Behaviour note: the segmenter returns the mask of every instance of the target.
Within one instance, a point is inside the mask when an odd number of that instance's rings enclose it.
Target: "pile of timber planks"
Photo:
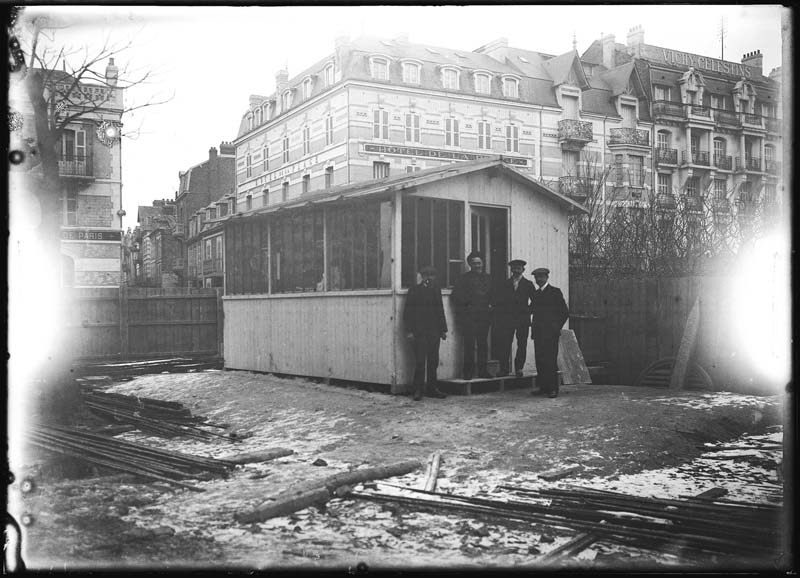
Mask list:
[[[236,464],[232,462],[163,450],[144,445],[117,439],[73,428],[58,426],[38,426],[30,429],[27,434],[30,443],[47,451],[78,458],[91,464],[157,481],[165,482],[183,487],[195,491],[204,491],[203,489],[183,483],[180,479],[214,476],[226,477]]]
[[[177,373],[210,369],[221,369],[223,364],[221,358],[194,358],[176,357],[178,358],[155,359],[125,362],[86,363],[78,365],[73,368],[77,375],[90,376],[106,375],[111,376],[125,376],[167,372]]]
[[[593,540],[609,540],[655,551],[670,552],[678,551],[699,554],[719,554],[742,557],[760,557],[778,555],[781,508],[728,502],[719,503],[696,500],[683,500],[648,498],[586,488],[566,489],[556,488],[536,489],[505,485],[498,488],[524,495],[526,500],[505,500],[453,495],[409,488],[402,488],[413,495],[369,491],[352,491],[349,497],[385,502],[394,502],[439,513],[449,511],[531,522],[576,530],[592,536]]]
[[[165,401],[149,398],[90,390],[82,393],[84,403],[95,414],[112,422],[133,425],[145,432],[164,437],[184,436],[205,439],[216,437],[228,437],[223,434],[201,429],[199,425],[217,427],[206,422],[205,418],[191,415],[191,411],[180,403]]]

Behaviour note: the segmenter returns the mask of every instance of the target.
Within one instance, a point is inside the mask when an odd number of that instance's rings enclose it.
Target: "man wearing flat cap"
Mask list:
[[[440,340],[446,339],[448,329],[443,308],[441,290],[436,281],[436,270],[428,265],[420,270],[421,282],[409,289],[403,313],[403,318],[408,339],[412,342],[415,356],[414,387],[413,399],[418,402],[424,393],[430,397],[443,398],[447,396],[438,389],[437,373],[439,362],[439,352]]]
[[[483,254],[473,250],[466,259],[471,269],[459,278],[454,288],[452,295],[455,304],[464,344],[463,359],[463,379],[468,380],[473,379],[475,368],[475,354],[477,345],[477,363],[478,377],[485,378],[491,377],[487,372],[488,349],[488,335],[490,324],[490,314],[493,295],[491,278],[484,270]]]
[[[533,270],[534,279],[537,287],[533,293],[532,312],[532,338],[534,343],[537,372],[537,384],[542,392],[553,398],[557,397],[559,387],[557,369],[557,358],[560,333],[562,327],[569,317],[568,308],[560,289],[549,284],[549,269],[542,267]]]
[[[516,376],[522,376],[526,359],[527,347],[527,341],[529,334],[531,310],[531,305],[534,289],[533,283],[522,275],[526,264],[525,260],[515,259],[508,263],[512,273],[510,278],[503,281],[498,288],[493,309],[495,331],[494,335],[497,340],[497,352],[500,365],[500,376],[509,375],[511,352],[515,335],[517,344],[516,354],[514,358],[514,368]]]

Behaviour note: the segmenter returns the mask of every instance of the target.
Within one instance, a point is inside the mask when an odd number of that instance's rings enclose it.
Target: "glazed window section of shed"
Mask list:
[[[463,270],[464,202],[415,197],[404,197],[402,204],[402,287],[407,288],[415,284],[417,273],[421,268],[431,264],[437,271],[437,281],[441,287],[452,287]]]
[[[268,260],[267,250],[268,244],[267,229],[264,221],[252,219],[248,222],[240,223],[226,228],[226,240],[224,244],[227,284],[227,294],[253,294],[266,293],[268,289]]]
[[[328,273],[327,286],[330,291],[379,289],[387,289],[391,287],[391,236],[392,208],[390,202],[373,202],[371,203],[334,208],[327,211],[328,237]]]
[[[271,261],[272,293],[313,292],[323,290],[324,256],[324,230],[322,209],[285,216],[271,222]]]

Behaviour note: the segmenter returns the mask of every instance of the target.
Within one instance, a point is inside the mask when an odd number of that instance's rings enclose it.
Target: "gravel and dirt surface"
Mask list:
[[[741,445],[756,436],[775,444],[780,441],[783,396],[752,396],[720,392],[685,392],[603,385],[563,386],[558,399],[534,396],[526,389],[416,401],[411,398],[241,371],[208,370],[196,373],[145,375],[107,386],[105,391],[177,401],[244,438],[239,441],[155,438],[136,431],[118,437],[176,451],[214,457],[277,447],[293,448],[295,454],[268,463],[239,466],[228,479],[189,481],[206,492],[197,493],[119,474],[66,479],[39,472],[29,464],[10,488],[10,511],[30,523],[23,527],[23,555],[29,568],[322,568],[393,567],[538,568],[537,557],[575,537],[575,531],[501,519],[412,509],[408,507],[337,497],[323,509],[311,508],[260,523],[237,524],[233,514],[252,510],[277,493],[357,467],[387,464],[407,459],[426,461],[431,452],[440,451],[443,461],[437,490],[441,492],[470,496],[502,497],[498,484],[562,487],[566,484],[609,489],[642,496],[683,497],[716,487],[726,487],[730,501],[774,503],[781,501],[781,450],[725,460],[703,456],[719,441]],[[770,568],[781,560],[688,559],[676,554],[654,553],[600,541],[565,564],[591,568],[713,568],[732,563],[739,567]],[[386,492],[397,486],[423,488],[425,469],[377,483]],[[579,466],[567,478],[546,483],[536,474],[571,465]],[[18,481],[32,475],[37,488],[23,495]]]

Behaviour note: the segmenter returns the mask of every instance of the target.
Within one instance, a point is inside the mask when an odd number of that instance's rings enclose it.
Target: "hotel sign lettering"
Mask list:
[[[414,147],[376,144],[368,144],[364,143],[364,152],[397,155],[442,159],[449,160],[475,160],[491,157],[489,155],[443,150]],[[521,166],[527,166],[529,161],[525,158],[502,156],[503,160],[509,164]]]
[[[121,241],[121,231],[97,230],[61,230],[61,239],[68,241]]]
[[[749,78],[751,73],[748,67],[744,65],[692,54],[666,49],[661,49],[661,56],[666,64],[689,67],[703,71],[707,71]]]

